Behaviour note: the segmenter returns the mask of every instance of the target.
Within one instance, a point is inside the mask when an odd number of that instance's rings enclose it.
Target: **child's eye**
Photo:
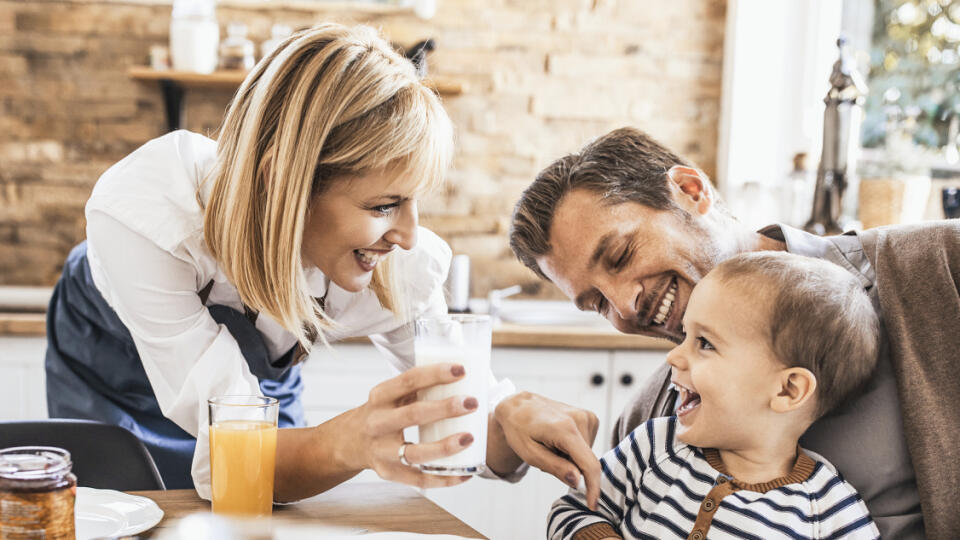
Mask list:
[[[703,350],[715,350],[714,346],[705,338],[701,337],[697,337],[697,343],[698,349]]]

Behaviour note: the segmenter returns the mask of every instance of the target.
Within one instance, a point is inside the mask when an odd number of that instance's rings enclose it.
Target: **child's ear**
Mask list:
[[[775,412],[782,413],[798,410],[813,399],[816,391],[817,381],[812,372],[805,368],[799,367],[793,367],[781,370],[779,381],[780,389],[778,393],[771,401],[770,406]]]

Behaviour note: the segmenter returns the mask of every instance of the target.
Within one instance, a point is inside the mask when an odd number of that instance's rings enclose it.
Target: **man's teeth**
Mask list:
[[[675,281],[670,287],[663,300],[653,320],[654,323],[659,324],[663,324],[666,320],[675,299],[677,288],[677,284]]]
[[[362,249],[358,249],[354,251],[364,263],[369,265],[373,265],[378,261],[381,256],[379,253],[372,252]]]

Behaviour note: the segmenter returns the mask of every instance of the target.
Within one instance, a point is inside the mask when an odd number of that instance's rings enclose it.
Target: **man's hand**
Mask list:
[[[571,487],[577,488],[582,474],[586,485],[586,496],[589,508],[594,510],[599,496],[601,468],[598,460],[590,448],[598,431],[598,419],[594,413],[580,409],[528,392],[521,392],[504,400],[497,406],[490,422],[487,463],[497,474],[507,474],[517,469],[523,461],[553,475]]]

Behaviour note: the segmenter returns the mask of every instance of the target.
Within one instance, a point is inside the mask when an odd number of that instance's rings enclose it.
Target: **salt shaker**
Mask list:
[[[470,271],[470,260],[468,255],[462,254],[454,256],[451,262],[450,270],[447,281],[448,295],[448,311],[451,313],[469,313]]]

